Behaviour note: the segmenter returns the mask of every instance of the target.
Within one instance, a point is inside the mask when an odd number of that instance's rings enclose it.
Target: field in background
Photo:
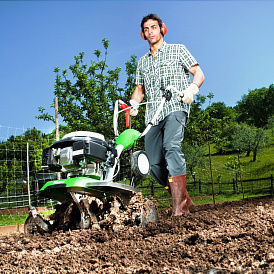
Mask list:
[[[215,202],[234,200],[256,196],[273,195],[274,151],[274,147],[272,146],[259,151],[256,162],[252,162],[252,154],[247,158],[245,153],[240,154],[238,159],[238,154],[216,155],[212,155],[212,170],[214,189],[212,187],[211,173],[208,155],[204,156],[203,163],[203,167],[196,167],[193,174],[188,173],[188,190],[191,197],[199,197],[193,200],[195,204],[202,203],[213,203],[213,189],[214,193]],[[19,146],[19,150],[20,159],[9,160],[8,155],[18,155],[18,144],[21,140],[16,140],[17,146],[2,148],[2,155],[7,155],[7,158],[1,158],[0,161],[1,166],[11,166],[11,169],[1,170],[0,187],[5,183],[6,187],[0,193],[0,226],[12,224],[22,224],[26,218],[27,213],[21,214],[4,213],[3,209],[18,208],[27,208],[29,204],[28,183],[29,181],[31,203],[36,206],[46,206],[54,204],[54,202],[37,196],[38,191],[45,182],[54,178],[56,174],[49,174],[41,170],[38,163],[41,159],[43,146],[36,145],[32,153],[37,156],[30,160],[30,165],[36,168],[29,170],[29,179],[26,167],[26,157],[27,151],[26,144],[22,142],[22,147]],[[171,201],[171,195],[148,175],[138,186],[139,190],[146,196],[151,195],[157,199],[162,207],[170,205]],[[2,144],[11,136],[17,136],[23,134],[27,130],[0,126],[0,140]],[[55,141],[45,137],[45,143],[50,145]],[[28,141],[33,143],[37,142],[41,143],[41,140],[35,140],[31,139]],[[17,166],[15,169],[15,162]]]

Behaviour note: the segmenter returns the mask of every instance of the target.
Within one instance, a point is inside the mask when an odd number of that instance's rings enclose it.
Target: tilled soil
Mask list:
[[[237,202],[229,202],[213,205],[196,205],[192,213],[184,216],[176,217],[171,216],[172,209],[159,210],[159,220],[144,227],[127,227],[124,231],[110,229],[92,230],[75,230],[63,232],[57,230],[51,234],[28,236],[16,233],[0,236],[0,273],[212,273],[274,273],[274,198],[268,197],[266,198],[247,199]]]

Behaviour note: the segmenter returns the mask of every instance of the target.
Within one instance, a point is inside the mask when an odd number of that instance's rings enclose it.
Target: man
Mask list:
[[[176,44],[168,44],[164,42],[163,38],[167,30],[160,17],[155,14],[149,14],[142,19],[141,26],[141,36],[149,42],[150,51],[139,59],[136,74],[136,87],[132,95],[130,102],[133,107],[131,115],[135,116],[138,112],[138,107],[146,94],[148,102],[146,109],[146,115],[145,120],[147,125],[152,118],[162,97],[162,92],[159,88],[171,86],[181,92],[180,96],[173,92],[171,100],[165,103],[163,110],[155,124],[150,130],[145,137],[145,150],[149,158],[151,166],[151,174],[159,183],[167,188],[172,195],[174,216],[181,215],[188,212],[193,203],[186,189],[186,165],[184,155],[181,149],[181,144],[184,137],[184,130],[189,110],[190,104],[193,100],[193,96],[197,93],[204,80],[204,75],[198,63],[185,47],[184,45]],[[193,80],[190,84],[190,77],[189,73],[193,75]]]

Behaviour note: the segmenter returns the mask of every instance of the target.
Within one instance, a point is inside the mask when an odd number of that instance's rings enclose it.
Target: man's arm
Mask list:
[[[193,65],[189,70],[189,71],[193,76],[193,80],[191,84],[184,90],[182,94],[179,98],[179,100],[181,100],[185,103],[190,104],[193,100],[193,96],[199,92],[199,89],[202,84],[203,83],[205,78],[203,73],[199,65]]]
[[[131,99],[133,99],[139,104],[141,103],[144,97],[145,91],[145,87],[142,85],[137,85],[132,95]]]
[[[200,67],[199,65],[196,65],[192,66],[189,70],[189,71],[193,76],[193,80],[192,82],[196,84],[197,84],[198,88],[200,88],[200,87],[204,81],[205,78],[203,72]]]
[[[130,111],[130,115],[135,116],[138,114],[138,109],[139,105],[142,101],[144,97],[145,91],[145,87],[142,85],[136,85],[136,87],[133,93],[131,98],[130,103],[132,107]]]

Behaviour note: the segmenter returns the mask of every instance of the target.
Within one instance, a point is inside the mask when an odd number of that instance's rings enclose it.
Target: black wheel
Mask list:
[[[133,153],[131,159],[131,168],[134,174],[138,177],[146,177],[148,174],[150,170],[150,165],[149,160],[147,154],[143,151],[137,151]]]

